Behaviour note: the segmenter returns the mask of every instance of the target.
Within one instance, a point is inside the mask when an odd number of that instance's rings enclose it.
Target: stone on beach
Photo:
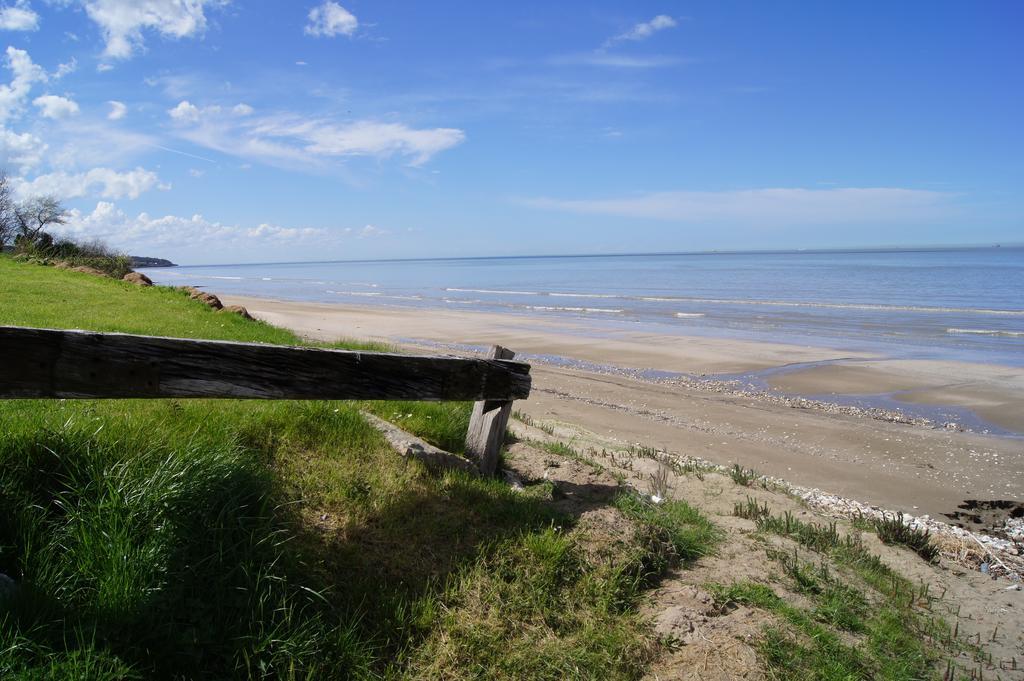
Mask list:
[[[192,286],[181,287],[181,289],[189,293],[190,298],[201,302],[216,310],[221,310],[224,306],[216,295],[206,292]]]
[[[252,320],[253,318],[245,307],[240,305],[229,305],[222,307],[219,311],[222,312],[234,313],[246,319]]]
[[[123,277],[123,281],[145,287],[154,285],[149,277],[141,273],[132,271]]]

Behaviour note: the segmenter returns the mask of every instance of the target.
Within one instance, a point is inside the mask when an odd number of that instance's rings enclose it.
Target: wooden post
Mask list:
[[[476,462],[482,475],[488,476],[494,474],[497,467],[498,457],[512,408],[512,400],[484,400],[475,402],[467,433],[465,450],[467,457]],[[488,359],[509,360],[515,357],[515,352],[501,346],[496,345],[491,348]]]

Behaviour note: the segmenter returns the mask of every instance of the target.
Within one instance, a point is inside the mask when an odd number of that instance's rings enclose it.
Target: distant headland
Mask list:
[[[130,255],[129,257],[131,268],[158,267],[176,267],[177,265],[169,260],[160,258],[143,256],[138,256]]]

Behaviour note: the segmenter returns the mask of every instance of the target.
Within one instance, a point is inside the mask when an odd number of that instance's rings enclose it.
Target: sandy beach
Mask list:
[[[1024,370],[1012,367],[952,362],[897,360],[814,347],[612,331],[601,337],[562,321],[527,316],[291,302],[226,295],[225,303],[245,305],[254,316],[316,339],[356,338],[385,340],[406,347],[436,352],[447,344],[482,346],[498,344],[550,361],[534,361],[534,394],[515,408],[535,419],[578,426],[581,438],[601,442],[649,446],[726,465],[736,463],[788,481],[891,509],[942,519],[966,500],[1024,500],[1024,477],[1021,473],[1024,439],[939,427],[893,422],[864,413],[771,398],[773,393],[808,395],[827,402],[827,396],[888,395],[896,402],[966,408],[987,422],[1009,430],[1024,430]],[[767,395],[734,390],[718,381],[701,382],[669,376],[648,380],[647,368],[695,376],[767,372]]]

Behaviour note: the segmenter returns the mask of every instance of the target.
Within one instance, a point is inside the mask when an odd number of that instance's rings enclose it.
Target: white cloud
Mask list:
[[[126,105],[122,102],[115,100],[109,100],[108,103],[111,107],[107,117],[110,120],[120,120],[125,117],[127,110]]]
[[[153,217],[144,212],[132,217],[110,202],[100,201],[89,215],[76,210],[71,211],[68,222],[55,232],[83,239],[100,239],[115,247],[130,251],[163,252],[174,249],[187,249],[193,253],[200,249],[209,250],[270,247],[277,253],[288,246],[313,243],[318,249],[338,244],[347,236],[344,230],[328,230],[315,228],[285,227],[266,223],[253,227],[229,225],[209,220],[198,214],[188,217],[173,216]]]
[[[199,108],[192,104],[187,100],[183,100],[173,108],[168,110],[168,113],[172,119],[185,122],[195,122],[199,120],[200,116],[200,112]]]
[[[308,17],[309,21],[305,27],[304,32],[315,37],[333,37],[339,35],[352,36],[358,27],[358,21],[356,17],[338,3],[329,0],[309,11]]]
[[[166,38],[180,39],[201,34],[206,29],[205,5],[216,4],[216,0],[79,0],[84,7],[89,18],[99,26],[106,42],[104,56],[114,59],[128,59],[136,52],[144,48],[143,30],[151,30],[157,32]]]
[[[34,83],[47,81],[48,77],[44,69],[32,62],[31,58],[26,51],[9,46],[6,51],[5,66],[12,72],[13,77],[10,83],[0,85],[0,123],[4,122],[20,110]]]
[[[412,167],[421,165],[440,152],[460,144],[466,137],[462,130],[451,128],[417,129],[398,123],[367,120],[341,123],[290,113],[259,117],[251,116],[251,108],[246,105],[235,106],[229,111],[217,106],[198,107],[186,99],[167,112],[177,124],[177,134],[193,143],[228,154],[303,167],[319,163],[328,158],[365,156],[380,158],[404,157]]]
[[[878,222],[887,223],[934,218],[948,213],[951,195],[939,192],[900,188],[838,188],[832,189],[767,188],[759,189],[710,192],[704,191],[681,191],[650,193],[624,198],[571,200],[544,198],[527,199],[523,202],[533,207],[580,213],[694,223],[741,222],[752,225],[831,224],[857,222]]]
[[[77,70],[78,63],[76,58],[72,57],[69,62],[59,64],[55,72],[51,76],[53,79],[58,80],[71,73]]]
[[[99,63],[96,68],[97,72],[102,73],[110,71],[116,68],[112,64],[106,63]]]
[[[387,157],[398,155],[408,157],[410,165],[417,166],[426,162],[435,154],[460,144],[466,138],[462,130],[450,128],[415,129],[399,123],[386,123],[368,120],[339,124],[316,120],[284,119],[265,119],[252,130],[256,135],[282,139],[296,140],[300,142],[302,150],[316,156],[364,156]]]
[[[33,104],[40,109],[41,115],[44,117],[54,119],[62,119],[79,113],[79,105],[71,99],[55,95],[44,95],[38,97],[33,100]]]
[[[677,26],[678,22],[670,16],[666,15],[657,15],[649,21],[635,24],[630,30],[609,39],[605,44],[606,47],[618,42],[625,41],[640,41],[645,40],[659,31]]]
[[[44,154],[48,146],[39,138],[29,133],[16,133],[0,127],[0,167],[17,166],[23,173],[38,165],[42,160]]]
[[[36,31],[39,27],[39,16],[24,0],[20,0],[13,5],[7,5],[0,8],[0,30],[21,31]]]
[[[188,172],[191,177],[199,178],[205,175],[205,170],[198,169],[194,168],[190,168]]]
[[[20,196],[43,195],[53,195],[64,200],[90,195],[113,199],[124,198],[135,199],[143,193],[154,188],[169,189],[169,185],[161,184],[157,175],[153,172],[140,167],[126,172],[118,172],[109,168],[97,167],[83,173],[71,174],[61,171],[39,176],[30,181],[21,181],[16,184],[16,190]]]
[[[377,238],[389,235],[390,231],[371,224],[367,224],[357,232],[357,236],[362,239],[371,238]]]
[[[309,228],[288,228],[266,223],[263,223],[254,228],[247,229],[233,228],[248,238],[267,239],[277,241],[291,241],[302,238],[315,237],[326,235],[326,231],[321,229]]]

